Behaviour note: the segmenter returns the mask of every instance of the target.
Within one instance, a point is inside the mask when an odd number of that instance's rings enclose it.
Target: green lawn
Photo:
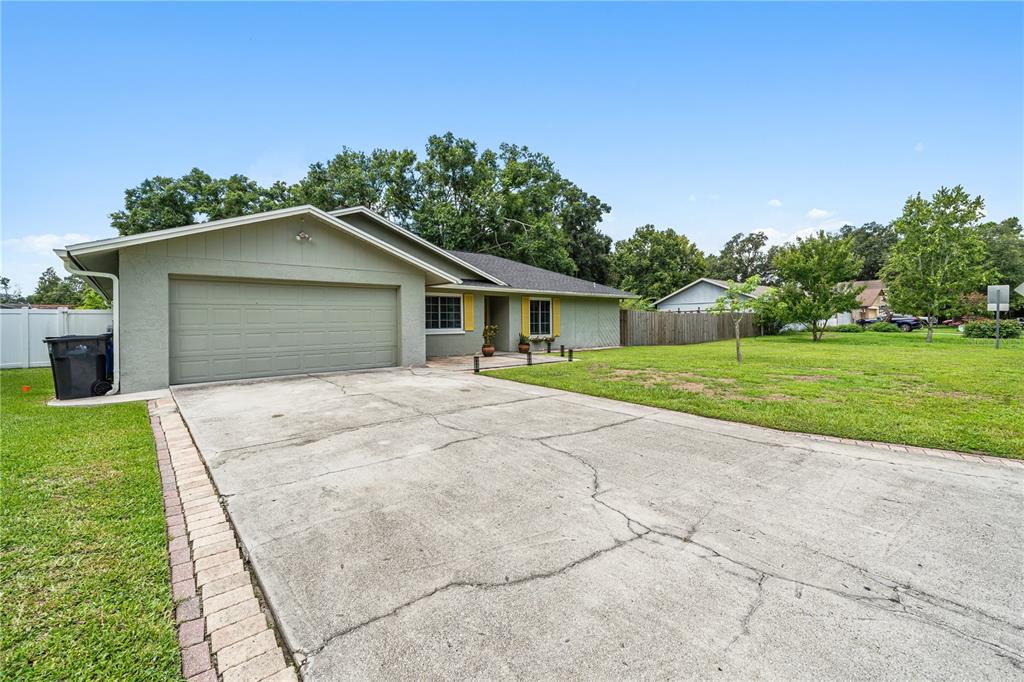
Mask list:
[[[0,436],[2,440],[2,478],[0,488],[0,678],[6,680],[171,680],[181,678],[169,578],[161,487],[145,403],[133,403],[90,408],[49,408],[44,403],[54,395],[49,369],[0,371]]]
[[[822,341],[814,344],[808,334],[743,339],[743,366],[736,366],[733,341],[684,346],[636,347],[579,353],[577,362],[537,365],[488,372],[501,378],[773,428],[1024,458],[1024,343],[1020,340],[1005,341],[998,353],[990,340],[963,339],[953,330],[941,330],[929,346],[923,330],[910,333],[827,333]]]

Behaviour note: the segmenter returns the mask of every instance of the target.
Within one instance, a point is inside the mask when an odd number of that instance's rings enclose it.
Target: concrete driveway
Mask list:
[[[398,369],[175,388],[173,394],[210,468],[281,628],[307,680],[496,678],[577,679],[713,677],[736,678],[1024,678],[1024,468],[846,445],[456,372]]]

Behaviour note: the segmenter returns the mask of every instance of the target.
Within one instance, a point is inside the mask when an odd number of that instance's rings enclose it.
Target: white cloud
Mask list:
[[[920,141],[915,144],[914,149],[915,152],[920,153],[924,151],[925,146],[923,142]]]
[[[53,249],[62,248],[67,245],[94,240],[95,237],[79,233],[67,233],[60,235],[49,233],[31,235],[3,240],[2,244],[5,255],[12,252],[16,253],[49,256],[53,255]]]
[[[768,200],[768,205],[771,207],[778,208],[782,206],[783,204],[781,200],[776,198],[775,198]]]
[[[97,239],[97,237],[81,233],[67,233],[61,234],[45,233],[24,235],[20,237],[5,239],[0,243],[3,259],[3,274],[8,277],[26,294],[30,294],[34,289],[39,276],[47,267],[53,267],[61,277],[67,275],[59,258],[53,252],[53,248],[61,248],[67,245]]]
[[[834,212],[821,209],[817,208],[813,208],[807,212],[806,216],[811,219],[820,219],[827,218],[835,214]]]

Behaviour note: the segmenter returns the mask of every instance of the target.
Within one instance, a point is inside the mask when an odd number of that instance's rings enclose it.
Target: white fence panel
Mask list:
[[[48,348],[43,341],[44,337],[76,334],[97,334],[105,332],[112,323],[112,314],[110,310],[22,309],[0,309],[0,368],[13,368],[42,367],[49,365]]]

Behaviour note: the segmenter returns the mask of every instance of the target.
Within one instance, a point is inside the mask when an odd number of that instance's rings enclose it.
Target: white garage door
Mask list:
[[[325,371],[383,367],[397,364],[398,338],[396,289],[318,285],[304,285],[246,281],[170,279],[170,382],[174,384]]]

